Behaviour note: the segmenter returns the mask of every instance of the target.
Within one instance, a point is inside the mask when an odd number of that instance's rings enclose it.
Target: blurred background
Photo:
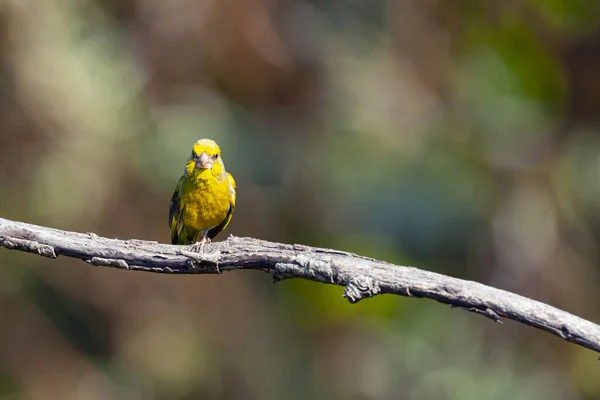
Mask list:
[[[485,283],[546,302],[591,320],[599,322],[600,189],[600,3],[596,0],[532,0],[482,1],[456,0],[0,0],[0,217],[112,237],[169,241],[168,203],[194,141],[207,136],[220,143],[225,164],[238,182],[238,203],[231,225],[218,239],[229,234],[341,249]],[[343,288],[296,280],[274,285],[267,274],[239,271],[218,276],[164,276],[93,267],[67,258],[52,260],[0,249],[0,399],[565,399],[600,399],[600,366],[597,354],[517,323],[495,324],[489,320],[427,300],[382,296],[352,306],[342,299]]]

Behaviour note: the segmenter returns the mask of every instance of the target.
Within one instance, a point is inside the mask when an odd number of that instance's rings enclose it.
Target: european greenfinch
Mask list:
[[[173,244],[194,244],[193,250],[203,251],[204,245],[226,228],[230,221],[234,210],[236,198],[236,184],[232,175],[226,172],[219,147],[216,142],[210,139],[201,139],[194,144],[191,153],[185,165],[183,176],[179,179],[170,203],[169,222],[171,230],[171,240]]]

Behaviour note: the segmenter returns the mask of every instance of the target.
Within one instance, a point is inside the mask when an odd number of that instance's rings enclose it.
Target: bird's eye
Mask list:
[[[213,157],[214,159],[218,159],[219,155],[217,154],[216,153]]]
[[[195,152],[193,151],[192,150],[191,157],[192,158],[197,158],[197,156]]]

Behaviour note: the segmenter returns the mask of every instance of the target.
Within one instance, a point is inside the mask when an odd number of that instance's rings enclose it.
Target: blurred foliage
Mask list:
[[[227,234],[335,248],[483,282],[547,302],[592,320],[600,320],[599,280],[600,208],[600,3],[594,0],[440,1],[268,0],[49,0],[42,2],[0,0],[0,217],[115,237],[168,241],[167,205],[193,141],[208,136],[220,143],[225,162],[238,181],[238,206]],[[170,277],[91,268],[70,259],[47,260],[0,249],[0,399],[330,399],[600,399],[596,355],[535,330],[509,323],[502,325],[429,301],[382,296],[352,306],[342,299],[343,288],[293,281],[273,285],[267,275],[235,272],[216,277]]]

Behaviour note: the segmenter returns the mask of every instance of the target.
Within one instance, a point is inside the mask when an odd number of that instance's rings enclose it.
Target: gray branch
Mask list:
[[[400,266],[336,250],[269,242],[251,238],[230,237],[224,241],[207,245],[204,253],[190,252],[189,246],[177,246],[138,240],[122,240],[100,237],[92,233],[76,233],[7,220],[0,218],[0,245],[8,249],[24,251],[55,259],[60,255],[81,259],[94,266],[100,266],[160,273],[187,274],[206,274],[239,269],[259,270],[271,274],[276,281],[293,278],[301,278],[345,287],[344,296],[352,303],[380,294],[392,294],[420,298],[428,298],[483,315],[497,322],[503,317],[541,329],[564,339],[600,353],[600,326],[559,309],[531,299],[475,282],[463,280],[411,267]]]

